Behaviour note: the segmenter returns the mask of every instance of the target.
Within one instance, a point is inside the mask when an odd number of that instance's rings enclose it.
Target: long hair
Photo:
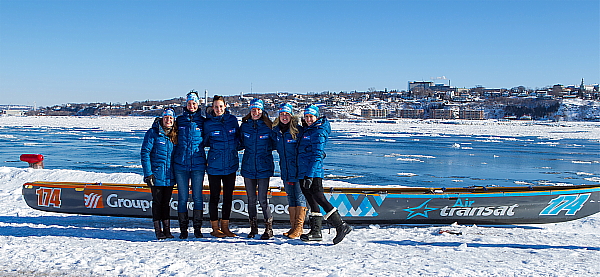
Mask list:
[[[160,124],[161,128],[165,131],[166,136],[170,139],[173,144],[177,144],[178,142],[178,134],[177,130],[178,130],[176,121],[174,119],[173,126],[169,129],[165,128],[163,125],[162,120],[162,116],[160,119]]]
[[[288,123],[289,125],[289,132],[292,137],[294,140],[297,139],[297,135],[299,132],[298,128],[299,122],[299,121],[298,117],[294,116],[292,116],[290,122]],[[280,123],[279,116],[277,116],[274,121],[273,123],[273,127],[278,126]]]
[[[261,117],[262,120],[266,125],[269,129],[272,129],[273,125],[273,123],[270,119],[265,111],[263,111]],[[251,113],[248,113],[247,115],[242,118],[242,122],[246,122],[252,117]]]

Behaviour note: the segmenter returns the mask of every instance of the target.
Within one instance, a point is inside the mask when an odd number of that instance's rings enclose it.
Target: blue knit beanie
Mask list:
[[[265,109],[264,108],[264,104],[262,100],[255,98],[251,100],[250,104],[250,108],[257,108],[261,110]]]
[[[319,108],[316,106],[312,104],[306,107],[304,111],[304,115],[309,114],[311,114],[315,116],[315,117],[319,117]]]
[[[168,116],[175,117],[175,113],[173,109],[167,108],[169,109],[166,109],[164,110],[162,115],[163,117]]]
[[[199,104],[199,98],[197,94],[198,93],[192,92],[191,92],[187,94],[187,98],[186,101],[193,101]]]
[[[293,116],[293,107],[292,105],[288,103],[283,103],[285,104],[281,104],[279,108],[279,113],[286,112]]]

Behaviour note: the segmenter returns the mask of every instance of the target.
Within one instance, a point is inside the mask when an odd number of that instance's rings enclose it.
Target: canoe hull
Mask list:
[[[384,189],[373,191],[373,187],[357,188],[327,188],[325,194],[330,202],[338,209],[346,222],[355,223],[436,224],[469,224],[492,225],[529,224],[563,222],[581,218],[600,212],[600,186],[571,186],[565,187],[494,188],[492,191],[485,188],[469,189],[434,189],[428,188],[414,189]],[[34,209],[53,212],[79,214],[128,217],[151,217],[151,190],[143,184],[96,184],[65,182],[31,182],[23,185],[23,196],[27,204]],[[275,221],[289,221],[287,198],[286,193],[273,187],[269,195],[270,207]],[[248,220],[247,198],[243,188],[235,188],[231,220]],[[177,218],[177,190],[174,190],[170,204],[172,217]],[[203,211],[207,220],[209,192],[205,189]],[[188,201],[188,210],[193,210],[193,203]]]

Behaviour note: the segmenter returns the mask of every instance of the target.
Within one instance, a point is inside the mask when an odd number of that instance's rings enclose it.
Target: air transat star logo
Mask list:
[[[432,200],[430,199],[429,199],[417,207],[409,208],[403,210],[409,213],[409,214],[406,219],[410,219],[416,216],[422,216],[426,218],[428,218],[428,212],[433,211],[439,209],[437,208],[431,208],[427,206],[427,203]]]

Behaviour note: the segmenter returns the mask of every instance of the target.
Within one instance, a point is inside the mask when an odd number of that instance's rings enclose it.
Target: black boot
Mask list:
[[[162,220],[163,228],[163,234],[164,234],[166,238],[174,238],[170,231],[170,219],[165,219],[167,220]]]
[[[188,213],[186,212],[182,213],[178,213],[178,218],[180,230],[180,234],[179,238],[182,239],[187,239],[188,237],[189,217]]]
[[[153,223],[155,231],[156,238],[160,240],[162,239],[166,239],[166,237],[162,231],[161,226],[161,221],[159,220],[154,220]]]
[[[193,210],[193,220],[194,236],[197,238],[203,238],[203,235],[201,231],[202,224],[203,218],[203,210]]]
[[[322,241],[322,234],[321,232],[323,217],[321,213],[311,213],[309,216],[309,224],[311,229],[309,233],[301,235],[300,238],[303,241]]]
[[[326,216],[326,220],[328,220],[336,229],[336,235],[333,240],[333,244],[337,244],[343,240],[346,235],[352,231],[352,227],[343,221],[339,213],[335,207],[333,210],[329,212]]]
[[[267,240],[273,238],[273,231],[272,226],[273,218],[271,217],[265,221],[265,231],[261,237],[261,240]]]
[[[258,233],[258,227],[257,218],[250,218],[249,222],[250,222],[251,231],[250,232],[247,236],[249,238],[254,238]]]

